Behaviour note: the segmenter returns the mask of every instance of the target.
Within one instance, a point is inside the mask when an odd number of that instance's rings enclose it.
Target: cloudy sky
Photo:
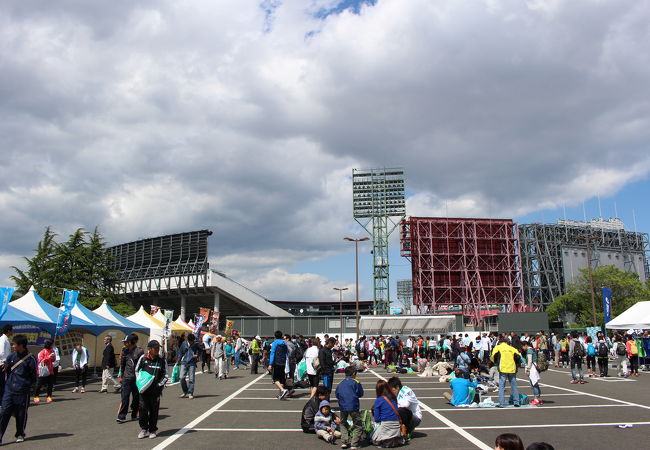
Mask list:
[[[572,218],[591,217],[598,215],[597,197],[605,216],[613,216],[615,208],[631,229],[633,207],[639,229],[650,232],[650,216],[645,212],[650,166],[650,2],[529,0],[294,0],[241,1],[115,0],[110,2],[6,0],[0,3],[0,139],[2,176],[0,184],[0,279],[6,279],[22,256],[30,254],[47,224],[64,236],[77,227],[99,227],[112,244],[163,234],[207,228],[215,232],[210,241],[211,264],[267,296],[276,299],[334,299],[333,286],[353,286],[353,248],[341,238],[362,233],[351,217],[351,168],[403,166],[407,177],[409,215],[510,217],[520,221],[553,221],[567,210]],[[361,254],[363,297],[371,296],[370,259],[366,251]],[[408,277],[411,269],[393,246],[393,279]]]

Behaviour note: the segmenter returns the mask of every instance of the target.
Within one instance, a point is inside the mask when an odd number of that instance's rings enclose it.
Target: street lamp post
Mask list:
[[[350,241],[355,243],[355,270],[356,292],[356,338],[358,342],[360,331],[360,320],[359,297],[359,287],[358,264],[358,242],[369,241],[369,238],[367,237],[355,239],[349,237],[345,237],[344,240]]]
[[[343,288],[336,288],[336,287],[332,289],[339,291],[340,303],[340,323],[341,331],[339,344],[341,345],[343,341],[343,332],[344,328],[343,324],[342,303],[342,291],[347,290],[349,289],[347,287]]]
[[[591,297],[592,308],[593,320],[593,325],[597,326],[595,299],[594,289],[593,282],[592,269],[590,249],[590,241],[597,239],[597,236],[594,235],[590,236],[581,236],[577,238],[585,241],[588,267],[588,273],[590,289]]]

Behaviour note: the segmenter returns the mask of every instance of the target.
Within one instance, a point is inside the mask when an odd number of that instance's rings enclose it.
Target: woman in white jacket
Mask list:
[[[75,388],[71,391],[84,393],[87,379],[88,363],[90,356],[88,351],[82,344],[77,344],[72,352],[72,364],[75,370]],[[81,388],[79,386],[81,380]]]

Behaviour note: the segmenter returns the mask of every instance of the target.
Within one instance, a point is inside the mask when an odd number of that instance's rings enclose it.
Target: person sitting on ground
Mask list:
[[[329,392],[325,386],[318,386],[315,390],[315,395],[309,399],[303,408],[301,418],[301,427],[304,433],[315,433],[314,422],[314,418],[319,409],[319,405],[323,400],[327,400]]]
[[[464,377],[469,375],[469,367],[471,362],[471,358],[469,355],[467,347],[464,347],[461,352],[456,359],[456,365],[462,372]]]
[[[403,441],[401,433],[400,418],[398,412],[398,407],[396,399],[387,382],[382,380],[378,380],[376,386],[376,399],[373,405],[373,410],[374,422],[379,425],[375,429],[372,435],[372,444],[386,448],[401,445]]]
[[[336,426],[340,423],[340,419],[331,412],[330,403],[326,400],[322,400],[319,406],[319,410],[314,417],[314,428],[318,438],[322,439],[329,443],[334,444],[336,439],[341,437],[341,432],[336,430]]]
[[[402,422],[407,428],[407,439],[410,439],[410,436],[416,427],[420,425],[422,418],[422,414],[419,401],[413,391],[407,386],[403,386],[399,377],[394,376],[387,380],[393,394],[396,396],[398,405],[398,412],[401,418]]]
[[[447,362],[443,361],[440,361],[433,365],[434,374],[435,373],[439,376],[441,376],[448,375],[453,369],[451,365]]]
[[[470,395],[469,387],[475,388],[479,385],[477,381],[473,382],[463,376],[464,375],[461,369],[455,369],[455,377],[450,382],[452,393],[444,392],[443,395],[453,406],[470,405],[474,400],[475,395]]]
[[[519,436],[515,434],[509,433],[505,433],[498,436],[495,441],[495,450],[524,450],[523,442]]]
[[[411,365],[407,354],[405,353],[403,353],[399,361],[399,365],[398,363],[400,369],[407,369],[411,368]]]

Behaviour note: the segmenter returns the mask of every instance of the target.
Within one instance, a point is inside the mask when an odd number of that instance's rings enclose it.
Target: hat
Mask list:
[[[136,342],[138,341],[138,337],[135,333],[131,333],[128,335],[126,335],[122,342]]]
[[[152,340],[148,342],[147,347],[148,348],[160,348],[160,343],[156,340]]]
[[[256,341],[257,340],[261,340],[261,338],[258,334],[257,336],[255,336]]]
[[[220,338],[219,339],[223,337],[221,335],[217,335],[216,338]]]

